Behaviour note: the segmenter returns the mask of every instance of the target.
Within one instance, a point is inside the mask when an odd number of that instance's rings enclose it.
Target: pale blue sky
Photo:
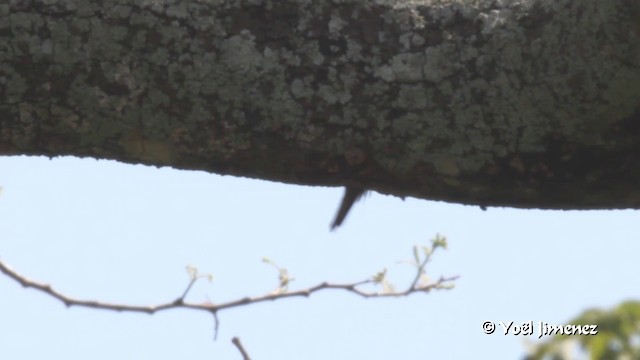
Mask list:
[[[449,239],[449,251],[437,253],[427,270],[433,277],[461,275],[454,289],[395,299],[363,299],[346,292],[329,291],[312,296],[257,304],[221,312],[218,342],[213,342],[213,321],[208,313],[176,309],[151,316],[67,307],[59,302],[0,275],[0,359],[242,359],[229,339],[238,335],[253,359],[518,359],[524,352],[523,342],[536,337],[485,335],[480,328],[483,321],[542,321],[561,324],[588,307],[612,307],[620,301],[639,298],[640,219],[638,211],[548,211],[490,208],[484,212],[474,207],[372,194],[356,205],[343,227],[331,233],[328,228],[342,195],[342,189],[296,186],[196,172],[138,166],[89,159],[2,157],[0,161],[0,228],[0,259],[31,279],[52,284],[58,290],[76,298],[145,305],[171,301],[181,294],[188,282],[185,266],[190,264],[214,275],[214,283],[198,282],[187,300],[216,302],[264,294],[277,286],[277,272],[260,261],[266,255],[297,278],[290,288],[309,287],[325,280],[342,283],[363,280],[385,267],[398,287],[411,282],[413,269],[395,262],[411,258],[413,244],[426,244],[438,232]]]

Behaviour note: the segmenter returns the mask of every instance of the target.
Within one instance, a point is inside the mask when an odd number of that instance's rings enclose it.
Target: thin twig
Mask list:
[[[243,360],[251,360],[248,354],[245,350],[241,343],[239,338],[237,337],[233,337],[231,341],[238,349],[242,355],[243,356]]]
[[[218,340],[217,339],[219,326],[219,320],[217,315],[217,311],[212,311],[212,312],[214,319],[214,341]]]
[[[431,253],[427,254],[419,266],[418,265],[418,270],[415,277],[408,290],[415,290],[417,284],[421,277],[424,273],[424,269],[429,261],[431,260],[431,256],[434,252],[429,252]]]
[[[198,277],[195,277],[195,276],[191,278],[190,282],[183,293],[179,298],[182,302],[183,301],[195,282],[198,280]]]

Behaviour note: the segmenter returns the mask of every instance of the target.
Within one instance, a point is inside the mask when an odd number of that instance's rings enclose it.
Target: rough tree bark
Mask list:
[[[631,0],[105,0],[14,0],[0,4],[0,154],[76,155],[314,185],[357,185],[384,193],[473,204],[549,208],[640,208],[640,3]]]

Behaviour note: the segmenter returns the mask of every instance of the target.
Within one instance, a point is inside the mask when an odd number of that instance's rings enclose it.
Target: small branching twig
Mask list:
[[[447,249],[448,244],[446,238],[438,234],[437,234],[435,239],[432,240],[432,247],[421,246],[422,252],[421,256],[418,246],[415,244],[413,248],[414,262],[411,264],[417,268],[417,274],[408,290],[419,290],[428,283],[428,280],[425,269],[427,264],[431,259],[433,254],[438,248]]]
[[[277,264],[267,257],[263,257],[262,260],[263,262],[271,265],[277,270],[279,275],[278,277],[279,283],[278,288],[271,294],[277,294],[286,293],[288,290],[288,284],[295,280],[294,278],[290,278],[288,274],[288,270],[285,268],[279,267]]]
[[[188,273],[190,278],[190,282],[186,288],[182,295],[179,299],[180,301],[184,301],[184,299],[190,290],[193,285],[198,279],[205,278],[211,283],[213,280],[213,275],[211,274],[199,274],[198,269],[195,267],[190,265],[186,267],[187,273]]]
[[[209,312],[214,316],[215,326],[215,338],[217,338],[219,322],[217,315],[218,311],[267,301],[272,301],[292,297],[307,297],[316,292],[330,289],[347,291],[365,298],[401,297],[420,292],[426,293],[434,289],[449,289],[453,287],[452,281],[456,280],[459,276],[447,277],[440,277],[436,282],[428,282],[425,269],[426,265],[437,248],[447,248],[446,239],[438,235],[432,242],[432,247],[423,247],[424,258],[421,257],[417,247],[414,247],[414,262],[410,263],[417,267],[417,274],[410,286],[405,291],[395,291],[394,286],[387,281],[385,269],[367,280],[351,283],[343,284],[324,282],[308,288],[289,292],[288,286],[294,279],[288,275],[288,270],[280,267],[268,258],[263,258],[263,261],[275,267],[279,275],[279,285],[276,290],[262,296],[246,297],[217,304],[209,301],[198,303],[184,301],[196,281],[202,278],[212,281],[212,276],[208,274],[200,274],[196,268],[191,266],[186,267],[190,280],[184,292],[175,300],[157,305],[143,306],[109,303],[91,300],[83,300],[74,298],[59,292],[47,284],[37,282],[19,274],[0,260],[0,271],[20,284],[24,287],[36,289],[64,303],[67,307],[76,306],[124,312],[139,312],[151,314],[161,311],[172,309],[184,308]],[[368,284],[383,285],[383,290],[379,292],[362,291],[361,287]]]

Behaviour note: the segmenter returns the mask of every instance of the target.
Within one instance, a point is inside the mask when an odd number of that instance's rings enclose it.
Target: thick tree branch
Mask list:
[[[383,0],[251,1],[229,0],[189,1],[125,0],[96,2],[88,0],[29,1],[0,4],[0,154],[29,154],[86,156],[305,184],[350,185],[391,194],[474,204],[553,208],[640,208],[640,62],[640,5],[634,0],[533,0],[511,1],[477,0]]]

